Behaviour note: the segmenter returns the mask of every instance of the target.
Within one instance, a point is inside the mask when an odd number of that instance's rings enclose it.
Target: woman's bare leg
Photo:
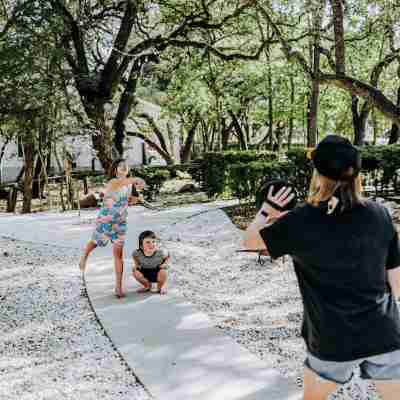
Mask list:
[[[384,400],[398,400],[400,397],[400,381],[387,382],[383,383],[381,382],[383,381],[374,381],[374,383],[378,391],[381,395]]]
[[[321,378],[313,372],[308,368],[304,368],[304,400],[327,400],[328,396],[335,391],[337,385],[335,383]]]
[[[117,297],[123,297],[124,295],[122,288],[123,274],[123,246],[122,246],[118,244],[113,244],[113,254],[114,260],[115,276],[116,280],[115,293]]]
[[[79,263],[79,267],[82,273],[86,272],[85,271],[88,257],[90,254],[97,246],[96,242],[95,242],[92,240],[85,245],[84,250]]]

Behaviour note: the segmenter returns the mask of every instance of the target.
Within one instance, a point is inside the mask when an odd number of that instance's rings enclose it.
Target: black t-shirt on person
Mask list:
[[[291,255],[303,300],[304,311],[302,335],[311,354],[321,359],[331,361],[348,361],[393,351],[400,349],[400,317],[398,308],[387,281],[387,269],[400,266],[400,254],[399,239],[390,215],[385,207],[372,201],[366,201],[364,205],[357,206],[351,211],[336,215],[327,215],[326,211],[308,204],[294,210],[260,232],[272,258],[278,258],[287,254]]]

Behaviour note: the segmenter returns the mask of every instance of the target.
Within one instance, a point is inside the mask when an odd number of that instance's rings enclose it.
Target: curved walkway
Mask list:
[[[298,389],[282,377],[265,362],[259,359],[226,335],[221,334],[213,325],[208,316],[181,299],[173,287],[167,296],[139,295],[135,293],[136,285],[130,277],[131,262],[129,254],[136,245],[137,236],[143,229],[152,229],[167,237],[171,226],[192,216],[217,208],[220,204],[205,204],[154,212],[138,207],[129,209],[129,236],[125,251],[126,267],[125,280],[126,298],[118,300],[113,297],[113,275],[110,248],[96,250],[89,261],[85,279],[90,300],[101,323],[118,350],[144,385],[155,398],[165,400],[265,400],[298,400],[302,397]],[[9,216],[0,218],[0,233],[27,241],[51,243],[68,247],[81,248],[93,229],[91,222],[97,211],[84,211],[79,218],[76,212],[35,214],[27,216]]]

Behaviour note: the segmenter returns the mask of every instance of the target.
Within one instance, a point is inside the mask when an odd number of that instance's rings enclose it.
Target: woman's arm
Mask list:
[[[400,267],[396,267],[398,268],[391,269],[387,271],[388,281],[390,286],[392,290],[392,292],[396,299],[400,299]]]
[[[282,212],[270,206],[274,204],[279,207],[283,207],[291,201],[294,195],[291,192],[291,188],[284,187],[273,196],[273,187],[271,187],[267,196],[268,203],[264,202],[261,208],[248,228],[247,228],[243,245],[247,250],[261,250],[269,254],[266,244],[260,234],[261,229],[273,224],[276,220],[287,214],[287,211]]]
[[[260,230],[261,230],[268,225],[267,218],[263,215],[262,215],[260,210],[252,222],[248,227],[245,233],[245,237],[243,243],[244,249],[253,250],[263,250],[268,252],[266,245],[260,234]]]
[[[124,179],[123,185],[134,185],[138,191],[142,191],[143,190],[145,186],[145,182],[142,178],[136,177],[130,177]]]

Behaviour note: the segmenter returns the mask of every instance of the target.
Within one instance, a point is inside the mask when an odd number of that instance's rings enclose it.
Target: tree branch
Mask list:
[[[384,114],[389,119],[400,125],[400,107],[397,106],[386,97],[384,95],[381,91],[372,86],[357,80],[351,77],[326,74],[320,74],[319,80],[321,84],[330,84],[347,91],[353,95],[362,97],[370,102],[376,108]]]
[[[306,74],[313,79],[314,77],[313,71],[302,54],[298,51],[294,51],[289,44],[289,42],[284,38],[282,33],[277,25],[271,18],[267,10],[261,6],[257,7],[261,14],[266,20],[270,25],[278,39],[282,47],[282,50],[289,62],[296,61],[300,64]]]
[[[64,21],[70,29],[70,35],[72,39],[76,53],[77,58],[77,62],[74,62],[74,65],[77,65],[81,74],[88,74],[89,71],[86,54],[84,46],[84,40],[79,26],[69,11],[65,6],[60,0],[50,0],[54,8],[60,11]],[[71,61],[73,60],[71,53],[69,57]],[[73,69],[74,67],[71,65]]]
[[[100,86],[106,93],[110,92],[114,83],[118,68],[118,62],[123,57],[123,53],[128,42],[134,23],[134,17],[137,13],[137,8],[136,1],[128,0],[126,4],[125,12],[109,58],[102,72]]]
[[[155,150],[169,163],[171,162],[171,157],[167,151],[165,151],[159,146],[154,142],[149,139],[143,134],[139,132],[133,132],[129,131],[125,133],[127,136],[140,138],[141,139],[152,148]]]
[[[168,153],[168,149],[163,135],[161,131],[157,125],[153,117],[145,113],[143,113],[137,116],[146,119],[149,124],[153,130],[157,137],[163,150],[167,153]]]
[[[330,0],[331,5],[333,13],[333,20],[335,39],[335,47],[336,69],[336,75],[345,75],[345,51],[344,38],[343,15],[343,7],[342,0]]]

